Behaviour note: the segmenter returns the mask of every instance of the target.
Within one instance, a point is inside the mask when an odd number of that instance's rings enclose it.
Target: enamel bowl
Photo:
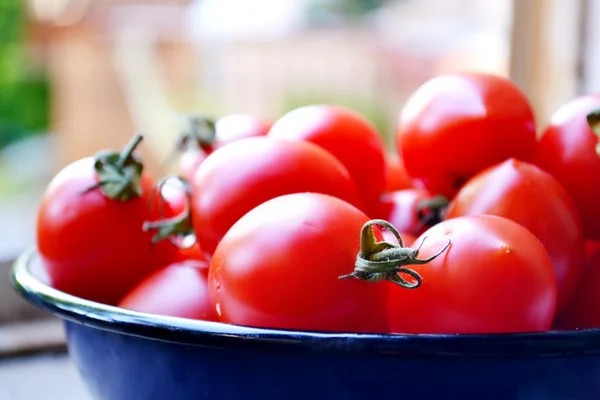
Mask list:
[[[36,253],[32,250],[23,254],[15,263],[11,276],[14,287],[28,301],[64,320],[69,353],[93,395],[105,400],[270,399],[503,399],[568,400],[600,399],[600,329],[524,334],[469,335],[390,335],[294,331],[259,329],[140,313],[85,300],[54,289],[48,285]]]

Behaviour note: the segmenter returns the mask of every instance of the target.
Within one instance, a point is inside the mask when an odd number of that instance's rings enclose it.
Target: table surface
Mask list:
[[[76,368],[65,353],[49,354],[0,360],[0,399],[5,400],[93,400],[80,377]]]

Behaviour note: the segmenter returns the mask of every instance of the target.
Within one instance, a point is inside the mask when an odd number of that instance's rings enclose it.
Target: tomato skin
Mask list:
[[[346,202],[328,195],[313,193],[297,193],[274,198],[253,209],[238,221],[227,233],[218,246],[210,265],[209,284],[211,299],[216,306],[222,322],[259,327],[324,331],[367,332],[387,332],[386,302],[388,285],[384,282],[369,284],[355,280],[338,280],[339,276],[352,272],[360,246],[360,229],[369,219],[363,212]]]
[[[235,141],[250,137],[261,136],[265,136],[268,132],[272,124],[254,115],[241,113],[228,115],[219,119],[215,123],[215,139],[213,144],[200,147],[192,147],[182,153],[179,160],[179,172],[181,176],[188,181],[191,181],[199,165],[215,150]]]
[[[586,240],[584,245],[585,251],[585,260],[589,259],[596,254],[597,251],[600,251],[600,241],[598,241]]]
[[[341,161],[350,174],[355,183],[362,201],[369,213],[376,209],[379,196],[384,191],[386,177],[385,150],[382,138],[373,126],[364,118],[355,112],[338,106],[328,105],[311,105],[298,108],[289,112],[276,121],[268,134],[270,137],[311,142],[320,146],[328,151]]]
[[[88,157],[72,163],[57,174],[47,188],[42,198],[37,220],[37,247],[54,288],[86,299],[114,305],[143,277],[177,257],[177,250],[168,241],[151,245],[152,232],[142,232],[143,222],[160,218],[157,212],[150,211],[148,198],[155,183],[148,176],[142,175],[141,184],[143,191],[142,196],[126,201],[116,201],[105,197],[99,189],[82,193],[97,182],[93,157]]]
[[[262,136],[267,135],[272,125],[272,124],[251,114],[232,114],[227,116],[223,117],[216,121],[216,139],[213,148],[217,149],[235,141],[251,137]]]
[[[360,204],[355,186],[343,165],[334,157],[326,151],[312,143],[282,140],[266,137],[255,137],[241,140],[230,144],[216,151],[199,167],[192,184],[192,218],[197,240],[203,250],[211,255],[218,243],[227,231],[236,221],[253,208],[270,199],[281,195],[300,192],[315,192],[333,195],[356,205]]]
[[[213,321],[217,321],[217,315],[208,293],[208,265],[206,261],[190,260],[171,264],[155,272],[144,279],[133,289],[126,296],[117,306],[137,311],[168,316]]]
[[[375,217],[388,221],[400,232],[404,232],[416,235],[420,235],[429,227],[419,220],[418,207],[420,203],[431,198],[430,192],[420,189],[406,189],[388,193],[382,195],[378,213]]]
[[[582,274],[577,286],[565,308],[557,315],[554,326],[558,329],[569,330],[591,328],[600,328],[600,250],[586,260],[582,270]]]
[[[462,217],[446,220],[431,228],[414,242],[419,244],[427,237],[421,249],[419,258],[426,258],[438,253],[451,239],[451,245],[445,252],[426,265],[411,266],[423,279],[421,287],[410,291],[396,286],[390,287],[388,304],[390,331],[394,333],[445,333],[450,334],[528,332],[549,330],[553,319],[557,296],[555,280],[550,260],[541,242],[525,228],[514,222],[501,217],[486,215]]]
[[[428,81],[413,94],[404,107],[400,116],[396,134],[397,150],[410,176],[421,181],[425,188],[434,193],[451,198],[465,181],[483,169],[512,157],[526,161],[531,160],[536,144],[536,131],[533,113],[527,98],[515,84],[502,77],[480,73],[457,73],[438,76]]]
[[[489,214],[507,218],[520,224],[531,231],[544,245],[552,261],[558,288],[558,302],[557,306],[559,310],[565,305],[572,293],[579,278],[584,255],[584,242],[581,219],[570,196],[552,176],[531,164],[511,159],[486,170],[471,179],[455,197],[448,208],[446,218],[450,219],[459,216]]]
[[[386,181],[384,189],[384,193],[388,193],[406,189],[414,188],[414,184],[411,177],[408,174],[402,160],[397,155],[389,154],[386,158]]]
[[[539,143],[534,159],[534,163],[555,177],[571,195],[583,219],[585,237],[594,240],[600,240],[600,211],[596,199],[600,197],[600,156],[594,151],[599,139],[589,127],[586,118],[587,113],[600,106],[600,94],[581,96],[565,104],[555,112]]]

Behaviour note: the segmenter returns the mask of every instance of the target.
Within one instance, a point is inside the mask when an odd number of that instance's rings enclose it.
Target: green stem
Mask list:
[[[173,217],[154,221],[150,221],[144,222],[142,229],[145,231],[154,230],[158,230],[151,240],[153,244],[165,239],[169,239],[173,244],[179,247],[186,247],[178,245],[195,234],[194,233],[190,211],[191,193],[189,183],[183,178],[176,176],[169,176],[158,182],[153,192],[159,194],[159,208],[163,208],[164,199],[162,196],[162,190],[165,184],[171,179],[175,179],[181,182],[184,188],[186,199],[185,208],[183,212]]]
[[[431,262],[445,251],[451,244],[450,239],[446,246],[437,253],[426,259],[417,259],[419,252],[426,238],[425,237],[417,248],[404,247],[398,231],[389,222],[382,220],[371,220],[362,226],[361,233],[360,250],[357,257],[354,270],[351,274],[340,276],[339,279],[348,279],[353,278],[370,282],[378,282],[386,280],[404,288],[413,289],[420,287],[422,283],[422,279],[418,273],[412,269],[405,267],[409,265],[422,265]],[[377,241],[372,228],[375,225],[385,226],[398,240],[398,244]],[[413,279],[408,281],[401,275],[407,275]]]
[[[130,161],[135,150],[142,141],[144,136],[138,133],[126,146],[121,152],[118,160],[115,165],[118,168],[123,168],[129,160]]]

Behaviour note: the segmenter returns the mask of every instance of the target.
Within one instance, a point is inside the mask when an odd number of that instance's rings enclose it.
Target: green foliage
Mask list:
[[[24,1],[18,0],[0,0],[0,148],[16,140],[37,132],[46,128],[48,123],[48,113],[49,85],[44,76],[38,76],[29,66],[23,51],[23,35]]]

